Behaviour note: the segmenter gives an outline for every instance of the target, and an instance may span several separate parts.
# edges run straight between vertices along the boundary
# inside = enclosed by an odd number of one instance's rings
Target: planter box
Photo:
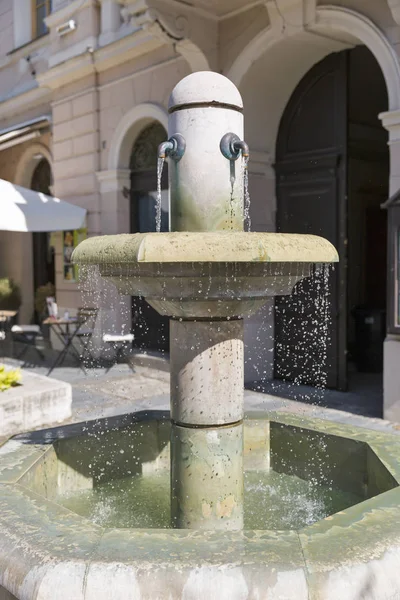
[[[35,374],[22,370],[22,384],[0,393],[0,438],[32,429],[61,422],[71,417],[72,389],[70,384]]]

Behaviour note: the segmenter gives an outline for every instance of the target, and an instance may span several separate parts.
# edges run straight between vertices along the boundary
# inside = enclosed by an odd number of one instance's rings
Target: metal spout
[[[233,149],[238,153],[241,151],[243,157],[249,157],[249,147],[247,143],[243,140],[239,140],[241,141],[235,142],[233,144]]]
[[[234,161],[238,159],[241,153],[243,157],[248,158],[249,156],[249,148],[246,142],[240,139],[236,134],[232,133],[226,133],[222,138],[220,144],[220,149],[224,157],[231,161],[234,160]]]
[[[158,158],[164,159],[168,157],[172,159],[177,162],[181,159],[185,151],[186,145],[185,139],[181,134],[177,133],[172,136],[169,140],[164,142],[159,145],[158,150]]]
[[[158,158],[162,158],[165,159],[174,149],[174,145],[172,141],[166,141],[162,143],[161,143],[158,148]]]

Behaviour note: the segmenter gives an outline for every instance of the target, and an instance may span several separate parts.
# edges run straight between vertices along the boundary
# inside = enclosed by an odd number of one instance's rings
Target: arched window
[[[44,194],[51,195],[50,189],[52,180],[51,168],[49,163],[46,158],[42,158],[35,168],[32,176],[31,187],[32,190],[44,193]]]
[[[136,139],[133,146],[130,161],[130,169],[135,172],[139,172],[157,167],[157,151],[159,144],[167,139],[167,134],[163,126],[160,123],[156,122],[145,127]]]
[[[144,128],[135,141],[132,149],[130,161],[131,177],[131,232],[147,232],[156,230],[156,201],[157,179],[157,152],[159,144],[167,139],[167,133],[160,123],[154,122]],[[161,185],[162,189],[162,202],[161,231],[168,231],[168,187],[167,164],[165,162]]]
[[[49,283],[55,284],[55,253],[54,248],[50,243],[50,233],[41,232],[39,233],[33,233],[33,251],[34,273],[34,289]],[[46,194],[51,195],[52,176],[50,164],[46,158],[41,158],[33,172],[30,186],[32,190]]]

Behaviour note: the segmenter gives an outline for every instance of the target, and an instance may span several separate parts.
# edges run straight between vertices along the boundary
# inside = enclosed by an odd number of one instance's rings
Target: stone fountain
[[[206,72],[188,75],[173,90],[169,105],[169,139],[159,147],[159,160],[169,159],[170,193],[170,232],[109,236],[87,239],[75,250],[74,261],[81,265],[97,265],[103,278],[113,283],[121,294],[140,295],[161,314],[170,316],[171,414],[148,412],[16,436],[0,449],[0,600],[103,600],[164,600],[326,599],[395,598],[400,591],[396,565],[400,550],[399,438],[371,420],[358,427],[343,424],[339,415],[334,422],[280,411],[250,415],[244,420],[243,381],[243,318],[258,310],[270,296],[290,294],[295,284],[312,273],[313,265],[338,261],[332,244],[316,236],[245,232],[243,197],[248,148],[243,139],[243,108],[240,94],[231,82],[219,74]],[[245,484],[246,477],[261,479],[273,474],[339,493],[337,501],[315,518],[287,526],[281,519],[270,529],[258,515],[272,513],[275,506],[287,501],[280,493],[268,504]],[[159,477],[147,497],[128,494],[127,515],[137,520],[101,522],[72,498],[74,494],[88,495],[89,503],[108,485],[126,490],[135,481],[139,487],[155,476]],[[252,494],[257,499],[253,519],[246,517],[246,503]]]
[[[209,529],[243,529],[243,361],[243,319],[261,307],[270,296],[290,293],[297,282],[310,274],[312,263],[329,263],[337,260],[337,253],[330,243],[318,237],[244,232],[243,159],[248,158],[248,146],[243,140],[243,106],[239,92],[229,80],[217,73],[199,72],[183,79],[172,92],[169,103],[169,140],[159,146],[159,158],[170,157],[170,232],[109,236],[89,239],[78,247],[73,260],[82,265],[99,265],[101,277],[113,282],[120,293],[143,296],[159,313],[170,317],[171,402],[171,484],[173,525],[180,528]]]

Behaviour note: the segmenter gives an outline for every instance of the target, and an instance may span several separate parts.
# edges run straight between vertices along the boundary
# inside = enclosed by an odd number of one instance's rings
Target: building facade
[[[329,327],[331,343],[325,357],[315,352],[314,362],[328,361],[328,385],[340,389],[347,389],[349,360],[357,353],[357,326],[354,314],[361,306],[383,315],[387,301],[385,290],[387,255],[385,212],[379,206],[400,187],[400,0],[123,0],[0,0],[0,178],[34,189],[50,189],[53,194],[87,209],[87,235],[110,234],[149,230],[154,226],[155,150],[167,127],[169,93],[181,78],[197,70],[213,70],[228,76],[239,88],[245,105],[245,138],[252,151],[249,166],[252,230],[319,233],[330,239],[339,249],[341,261],[328,286],[332,310]],[[309,369],[301,356],[313,323],[312,309],[299,320],[295,299],[271,302],[246,324],[246,381],[281,378],[319,386],[318,368]],[[0,232],[1,276],[8,275],[20,283],[24,296],[19,318],[26,322],[33,315],[34,289],[53,277],[60,311],[76,309],[82,301],[73,271],[66,263],[65,234],[42,236]],[[385,416],[400,419],[400,331],[383,339]],[[136,328],[148,323],[155,339],[162,338],[161,349],[168,345],[166,325],[143,306],[135,306],[132,319]],[[100,328],[119,327],[119,308],[101,299]],[[298,290],[297,299],[307,297],[310,308],[318,304],[319,276],[315,288]],[[290,329],[281,316],[293,312]],[[70,240],[80,238],[67,231]],[[164,201],[168,197],[164,179]]]

